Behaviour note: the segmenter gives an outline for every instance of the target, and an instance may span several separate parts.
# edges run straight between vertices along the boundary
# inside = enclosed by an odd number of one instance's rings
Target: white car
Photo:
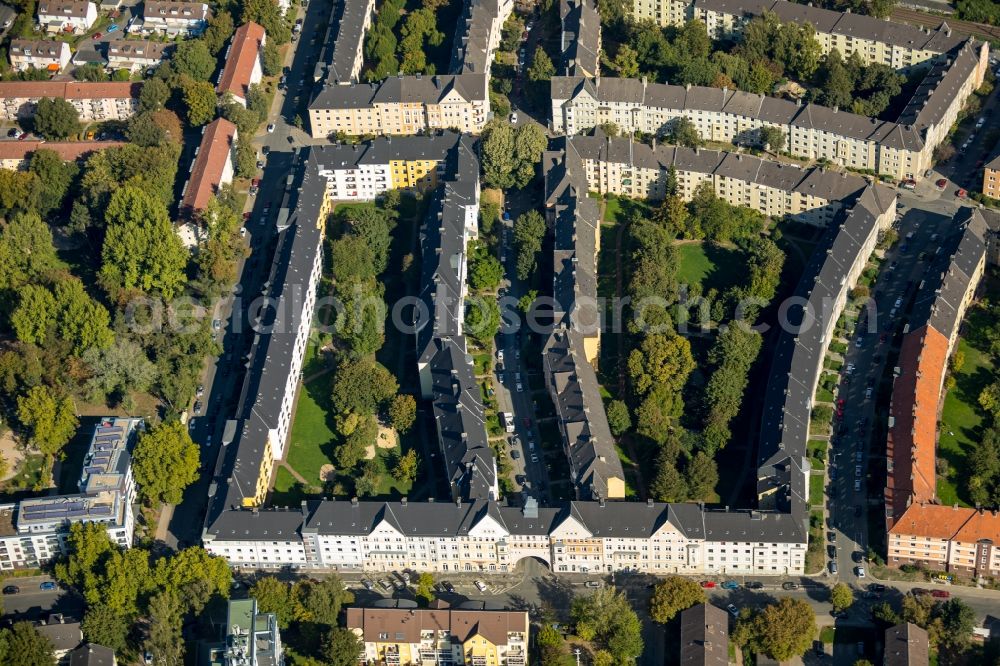
[[[486,585],[483,581],[479,580],[475,580],[475,586],[478,588],[481,593],[485,593],[488,589]]]
[[[518,116],[516,112],[512,112],[510,115],[509,120],[511,124],[517,124],[518,120]]]
[[[516,388],[517,392],[523,392],[523,386],[521,382],[517,382],[516,384]]]
[[[240,230],[240,234],[241,238],[245,238],[247,234],[247,230],[245,227],[241,227]]]
[[[501,349],[497,351],[497,360],[501,363],[503,363],[504,359],[504,351]]]
[[[866,576],[864,567],[859,566],[855,568],[855,572],[858,578],[865,578]]]
[[[274,123],[272,123],[267,125],[267,133],[273,133],[276,127]]]
[[[537,454],[533,453],[532,452],[531,459],[532,463],[538,463],[539,461]]]

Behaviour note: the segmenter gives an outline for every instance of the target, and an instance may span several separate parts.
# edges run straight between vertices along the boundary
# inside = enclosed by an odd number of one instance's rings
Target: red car
[[[956,195],[958,198],[966,198],[967,196],[967,190],[963,188],[961,188],[957,190]]]
[[[937,180],[935,184],[938,189],[941,190],[945,189],[947,183],[946,179],[941,179]]]
[[[717,584],[713,581],[700,581],[700,586],[704,588],[715,588]]]
[[[943,590],[933,590],[931,593],[932,596],[938,598],[950,598],[950,592]]]
[[[92,39],[97,40],[103,37],[103,33],[99,32],[96,32],[92,37]]]
[[[841,398],[837,400],[837,404],[838,408],[843,408],[845,404],[845,399]]]

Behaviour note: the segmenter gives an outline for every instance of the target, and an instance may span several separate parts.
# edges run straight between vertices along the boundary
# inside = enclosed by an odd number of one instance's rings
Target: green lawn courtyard
[[[947,461],[949,468],[948,478],[940,474],[937,478],[937,492],[939,501],[945,505],[970,506],[962,486],[968,473],[967,458],[981,435],[985,413],[978,403],[978,397],[983,388],[995,379],[1000,369],[996,367],[988,353],[978,348],[967,337],[958,341],[957,350],[964,353],[965,361],[960,371],[954,374],[956,382],[955,387],[947,392],[942,411],[937,456]],[[989,315],[982,309],[971,310],[967,317],[966,330],[981,330],[986,324],[984,318]]]
[[[705,242],[684,242],[677,245],[679,265],[677,277],[679,285],[700,285],[704,293],[713,288],[720,292],[735,284],[746,265],[739,250]]]

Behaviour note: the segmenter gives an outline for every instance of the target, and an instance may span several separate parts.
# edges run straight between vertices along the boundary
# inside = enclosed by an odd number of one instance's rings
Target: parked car
[[[739,589],[739,585],[738,582],[730,580],[731,581],[726,581],[721,584],[722,589],[732,590]]]
[[[601,585],[600,581],[594,580],[590,580],[586,581],[585,586],[589,588],[597,588],[601,587]]]
[[[936,188],[940,190],[944,190],[947,185],[947,180],[943,178],[942,179],[938,179],[935,184]]]
[[[828,564],[828,568],[830,573],[834,575],[837,574],[838,571],[836,562],[831,560]]]
[[[700,585],[702,588],[711,589],[716,587],[716,583],[713,581],[702,581],[701,580]]]
[[[763,589],[763,583],[756,581],[750,581],[745,584],[746,589]]]
[[[861,566],[857,566],[859,567],[855,567],[855,573],[858,578],[865,578],[866,576],[865,569]]]
[[[781,586],[783,590],[789,591],[791,590],[795,590],[799,588],[799,584],[792,582],[785,582]]]
[[[950,598],[950,592],[943,590],[933,590],[931,593],[932,596],[938,598]]]
[[[869,584],[868,589],[871,591],[881,593],[886,591],[886,586],[882,584],[877,583]]]
[[[362,583],[366,590],[370,591],[374,591],[374,586],[372,582],[366,579],[362,579]]]
[[[455,589],[453,585],[449,582],[447,581],[443,581],[442,584],[446,591],[450,593],[455,593]]]
[[[19,587],[13,585],[9,585],[4,587],[2,591],[4,595],[9,595],[18,594],[20,591]]]
[[[476,588],[477,587],[481,593],[485,593],[486,592],[488,588],[486,584],[481,580],[476,579],[475,584]]]
[[[956,196],[959,198],[966,198],[968,193],[966,189],[964,188],[959,188],[956,192]]]
[[[726,609],[734,618],[738,618],[740,612],[738,608],[733,604],[728,604]]]

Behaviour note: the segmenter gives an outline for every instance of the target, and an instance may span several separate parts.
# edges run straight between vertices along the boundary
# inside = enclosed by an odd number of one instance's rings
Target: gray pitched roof
[[[353,73],[358,64],[359,45],[366,39],[364,27],[374,3],[370,0],[335,0],[332,30],[330,45],[329,80],[335,83],[346,83],[355,81]]]
[[[569,75],[598,75],[600,63],[601,34],[600,17],[594,0],[560,0],[561,34],[561,48],[563,59],[563,64]]]
[[[109,648],[93,643],[87,643],[80,646],[71,652],[69,656],[69,666],[112,666],[116,663],[114,652]]]
[[[426,76],[419,75],[390,77],[380,83],[340,85],[326,83],[309,105],[309,109],[358,108],[370,107],[376,104],[407,103],[438,104],[453,88],[465,99],[470,101],[486,99],[486,76],[481,74],[462,74],[458,75]]]
[[[945,58],[938,60],[921,82],[897,120],[900,125],[916,127],[920,129],[936,125],[943,121],[947,109],[955,102],[961,88],[979,65],[979,50],[983,45],[970,38],[952,51]]]
[[[454,74],[470,73],[487,74],[490,69],[491,61],[489,47],[491,28],[499,16],[500,2],[496,0],[466,0],[463,9],[463,13],[458,19],[454,36],[452,57],[449,71]]]
[[[707,666],[728,666],[728,612],[707,603],[702,603],[685,610],[681,613],[680,644],[680,665],[685,666],[695,664]]]

